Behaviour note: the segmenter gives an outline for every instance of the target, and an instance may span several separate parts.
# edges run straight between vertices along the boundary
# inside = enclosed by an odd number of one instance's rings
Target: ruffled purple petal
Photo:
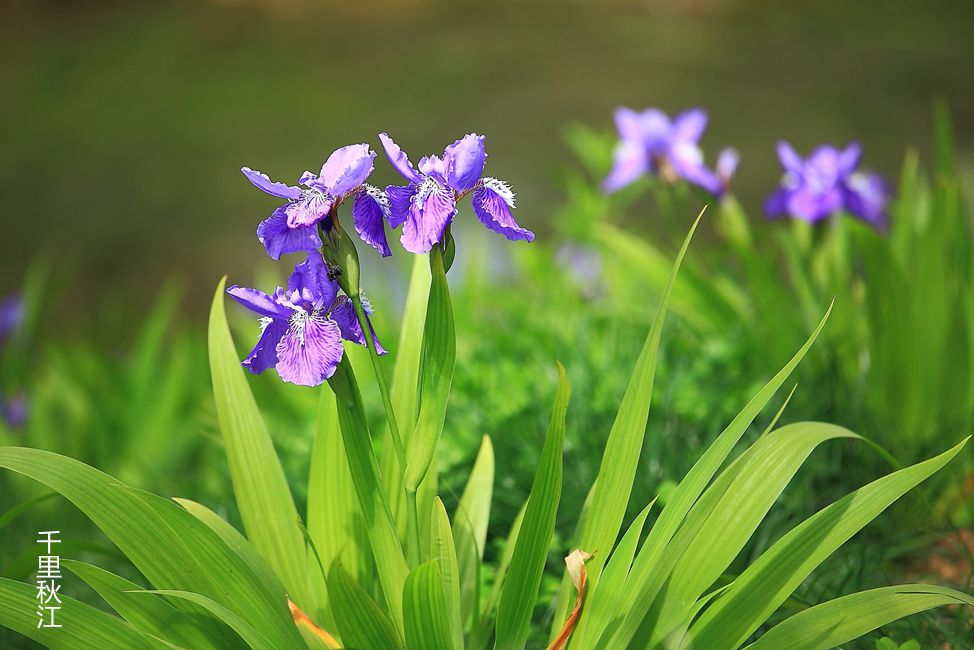
[[[676,142],[681,142],[696,143],[702,136],[707,124],[707,115],[705,111],[699,108],[695,108],[683,112],[676,116],[673,121],[673,126],[672,139]]]
[[[515,205],[514,194],[509,186],[504,182],[494,178],[487,177],[474,191],[472,197],[472,206],[476,215],[487,228],[495,232],[503,235],[510,240],[533,241],[535,237],[534,233],[519,226],[515,221],[511,211]]]
[[[318,182],[323,184],[329,194],[334,197],[339,197],[343,196],[364,183],[374,168],[375,152],[370,150],[369,144],[355,144],[343,147],[332,153],[321,168],[318,178]]]
[[[645,174],[649,171],[649,163],[645,148],[640,143],[628,140],[622,140],[616,145],[614,153],[614,166],[602,184],[602,190],[607,193],[612,193],[630,184]]]
[[[802,175],[804,164],[801,158],[790,144],[782,140],[777,143],[777,151],[778,157],[784,169],[789,172],[798,176]]]
[[[364,346],[366,342],[354,310],[354,306],[348,297],[342,296],[331,314],[331,318],[339,327],[343,339]],[[382,355],[387,353],[379,341],[369,318],[370,309],[366,309],[366,317],[376,349],[377,354]]]
[[[266,193],[273,196],[295,200],[301,196],[301,189],[298,187],[289,186],[283,183],[272,181],[266,174],[243,166],[240,170],[251,183]]]
[[[292,228],[288,226],[287,206],[281,206],[258,226],[257,235],[270,257],[278,261],[283,254],[315,250],[322,245],[315,226]]]
[[[435,179],[442,185],[446,185],[447,181],[447,162],[435,155],[430,155],[420,159],[418,166],[420,172]]]
[[[418,192],[419,186],[415,184],[411,184],[406,186],[387,186],[385,191],[389,201],[390,207],[390,211],[387,218],[392,229],[396,229],[406,221],[412,202],[413,196]]]
[[[283,337],[287,332],[288,324],[286,319],[268,318],[261,321],[262,332],[254,348],[242,362],[242,365],[254,374],[259,374],[268,369],[276,366],[278,362],[277,347]]]
[[[879,229],[885,229],[888,223],[888,214],[886,209],[890,198],[889,190],[882,178],[878,174],[870,173],[857,173],[851,175],[843,189],[846,209],[853,215],[857,217]]]
[[[411,202],[400,240],[406,250],[416,254],[423,254],[429,252],[433,245],[441,241],[445,229],[451,222],[457,211],[453,193],[440,187],[431,180],[427,180],[417,191]]]
[[[283,207],[287,217],[287,224],[290,229],[315,225],[327,216],[334,202],[332,197],[317,190],[310,190],[304,194],[300,200],[291,202]]]
[[[458,192],[465,192],[473,188],[483,175],[486,157],[484,137],[475,133],[471,133],[456,141],[445,149],[444,155],[447,165],[447,176],[446,181],[449,187]]]
[[[385,133],[380,133],[378,136],[388,159],[397,172],[412,183],[421,183],[423,179],[410,162],[407,156],[395,142]]]
[[[293,316],[285,333],[276,347],[277,361],[276,368],[281,379],[287,382],[305,386],[317,386],[332,376],[341,360],[343,353],[340,330],[336,323],[320,316],[299,312]]]
[[[307,259],[295,267],[288,281],[288,289],[289,293],[296,291],[300,294],[308,297],[309,301],[319,308],[328,308],[334,301],[338,292],[337,282],[329,277],[328,271],[320,252],[316,250],[308,253]]]
[[[234,285],[226,289],[227,293],[240,304],[263,317],[274,318],[287,318],[291,313],[289,308],[278,303],[274,297],[256,289]]]
[[[389,198],[380,189],[370,185],[365,185],[363,189],[356,194],[352,208],[355,229],[362,240],[377,250],[384,258],[392,255],[388,244],[384,227],[384,220],[392,221],[391,210]]]

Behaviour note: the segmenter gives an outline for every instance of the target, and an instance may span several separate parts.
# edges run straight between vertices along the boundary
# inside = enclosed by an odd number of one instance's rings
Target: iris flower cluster
[[[261,332],[258,342],[241,364],[256,374],[273,367],[283,381],[306,386],[317,386],[332,376],[343,357],[343,341],[367,345],[361,322],[367,323],[377,354],[385,353],[370,322],[372,306],[359,291],[356,268],[353,279],[336,250],[346,242],[338,208],[350,201],[354,229],[360,239],[384,257],[391,255],[384,224],[394,230],[403,227],[400,240],[404,250],[421,255],[438,245],[446,245],[459,202],[469,195],[475,216],[488,228],[512,240],[533,241],[534,233],[519,226],[514,219],[515,195],[508,183],[483,174],[486,162],[485,137],[472,132],[447,147],[441,156],[425,156],[415,168],[398,145],[385,132],[378,136],[394,169],[408,181],[404,186],[389,185],[384,190],[366,183],[374,168],[375,152],[366,144],[347,145],[331,153],[317,174],[306,170],[295,185],[273,181],[265,174],[247,167],[240,169],[248,180],[265,193],[286,200],[258,225],[257,236],[269,256],[278,261],[284,254],[305,253],[306,259],[295,267],[285,287],[277,287],[273,294],[235,285],[226,290],[236,300],[259,316]],[[360,300],[365,319],[359,320],[354,301]]]

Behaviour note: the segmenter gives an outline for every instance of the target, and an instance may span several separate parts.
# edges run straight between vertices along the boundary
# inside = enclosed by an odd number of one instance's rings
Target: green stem
[[[417,505],[417,490],[406,488],[407,537],[407,563],[411,570],[420,564],[420,547]]]
[[[360,295],[356,295],[352,299],[356,315],[366,343],[376,379],[384,406],[387,421],[401,472],[404,478],[406,470],[406,456],[405,449],[398,426],[393,407],[389,388],[382,369],[369,323],[363,307]]]

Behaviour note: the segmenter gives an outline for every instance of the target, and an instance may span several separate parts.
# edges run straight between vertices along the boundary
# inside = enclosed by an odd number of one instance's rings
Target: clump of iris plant
[[[265,174],[245,166],[241,170],[251,183],[266,193],[288,200],[259,225],[257,233],[267,252],[274,260],[280,259],[282,254],[315,250],[323,246],[318,230],[319,226],[327,232],[338,225],[338,208],[345,200],[353,200],[352,211],[356,231],[362,240],[385,257],[391,254],[384,231],[383,220],[389,218],[389,205],[385,194],[378,188],[365,184],[374,167],[375,152],[366,144],[356,144],[343,147],[333,152],[324,163],[317,175],[306,170],[299,180],[299,187],[273,181]]]
[[[241,364],[256,375],[273,367],[283,381],[305,386],[317,386],[332,376],[343,356],[343,339],[366,346],[366,340],[349,296],[340,295],[337,283],[326,268],[320,252],[312,250],[304,262],[296,266],[288,281],[286,289],[278,287],[273,294],[235,285],[226,290],[235,300],[261,317],[261,335],[256,345]],[[372,330],[371,335],[379,354],[386,354]],[[367,314],[371,314],[371,305],[363,299]]]
[[[652,108],[639,112],[623,107],[615,111],[615,122],[620,139],[615,148],[613,168],[602,184],[603,191],[610,193],[620,190],[646,175],[652,175],[670,184],[683,180],[699,187],[716,196],[721,196],[726,192],[739,161],[738,153],[732,149],[721,150],[714,171],[705,165],[703,153],[698,143],[706,128],[708,115],[702,109],[696,108],[685,111],[672,118],[659,109]]]
[[[380,133],[379,137],[389,160],[398,173],[409,182],[404,186],[389,185],[386,189],[390,205],[389,222],[393,229],[403,226],[401,242],[406,251],[418,254],[428,253],[436,243],[444,243],[445,235],[457,211],[457,203],[468,194],[472,194],[471,203],[476,216],[487,228],[512,240],[534,241],[534,233],[519,226],[514,219],[515,195],[507,182],[483,175],[486,159],[484,136],[473,133],[466,135],[445,148],[442,156],[430,155],[420,159],[418,169],[413,166],[404,152],[386,133]]]
[[[829,145],[819,146],[804,160],[788,142],[780,141],[777,147],[778,157],[785,171],[779,187],[766,199],[765,210],[769,217],[789,216],[812,224],[844,211],[879,229],[885,229],[888,219],[886,208],[889,201],[889,191],[879,174],[857,171],[862,155],[861,145],[854,142],[842,149]]]

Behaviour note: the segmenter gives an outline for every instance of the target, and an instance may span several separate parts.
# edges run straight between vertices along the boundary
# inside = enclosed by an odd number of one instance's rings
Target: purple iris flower
[[[304,251],[312,251],[322,246],[316,225],[331,215],[344,200],[353,198],[352,214],[356,231],[364,241],[385,256],[391,255],[382,221],[389,218],[389,202],[384,192],[378,188],[364,184],[374,168],[373,162],[376,154],[366,143],[342,147],[331,154],[317,175],[307,170],[298,181],[302,187],[272,181],[264,174],[244,166],[241,170],[250,182],[263,191],[273,196],[287,199],[287,203],[277,209],[258,226],[257,235],[271,257],[276,260],[283,254]],[[332,223],[324,222],[325,230],[330,229]]]
[[[885,228],[887,221],[886,207],[890,197],[888,189],[879,175],[857,171],[862,152],[860,145],[854,142],[842,150],[830,145],[823,145],[815,149],[806,159],[802,159],[788,142],[780,141],[777,147],[778,156],[785,171],[780,187],[769,196],[765,204],[765,211],[771,218],[786,215],[814,224],[838,212],[846,211],[879,229]]]
[[[457,213],[457,201],[472,192],[472,207],[477,217],[487,228],[512,240],[534,241],[534,233],[519,226],[513,218],[512,210],[515,206],[515,194],[507,183],[492,177],[483,176],[486,157],[484,136],[471,133],[449,145],[440,157],[433,155],[422,158],[416,170],[410,162],[407,156],[386,133],[380,133],[379,138],[392,165],[409,183],[404,186],[387,186],[386,191],[390,205],[389,223],[393,229],[403,225],[401,241],[405,249],[416,254],[426,253],[443,240],[444,233]]]
[[[351,299],[344,295],[339,295],[337,283],[330,276],[319,251],[311,251],[306,261],[296,266],[288,281],[287,290],[278,287],[272,296],[256,289],[234,286],[226,290],[238,302],[261,316],[261,336],[250,354],[241,363],[256,375],[274,366],[283,381],[306,386],[318,386],[333,375],[343,355],[342,339],[365,345],[366,341],[357,319]],[[369,322],[370,333],[380,355],[385,353]],[[372,313],[371,304],[362,300],[367,316]]]
[[[723,193],[738,162],[731,150],[724,154],[724,177],[706,167],[698,142],[707,126],[707,113],[699,108],[684,111],[672,119],[661,110],[652,108],[639,112],[624,107],[616,110],[615,121],[620,139],[614,151],[614,166],[602,185],[604,192],[613,193],[648,174],[656,175],[669,184],[681,179],[696,185],[717,196]]]
[[[23,302],[21,297],[17,294],[13,294],[0,301],[0,341],[4,340],[14,332],[19,326],[23,318]]]
[[[14,429],[22,427],[27,421],[29,413],[29,407],[27,397],[21,393],[17,393],[4,400],[0,395],[0,418],[5,422],[7,426]]]

